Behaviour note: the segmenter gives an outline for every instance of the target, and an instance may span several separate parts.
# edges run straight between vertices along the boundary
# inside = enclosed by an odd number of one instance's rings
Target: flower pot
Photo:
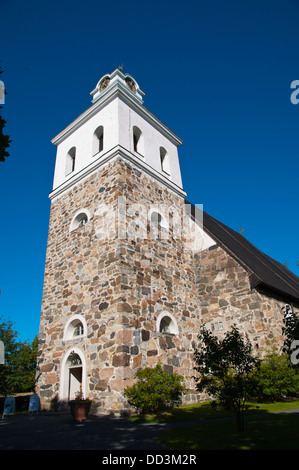
[[[73,400],[69,402],[70,411],[74,419],[81,422],[82,421],[86,419],[89,413],[91,405],[91,401],[87,400]]]

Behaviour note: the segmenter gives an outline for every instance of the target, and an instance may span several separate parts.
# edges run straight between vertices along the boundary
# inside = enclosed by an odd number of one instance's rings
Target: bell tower
[[[104,75],[91,93],[92,105],[52,140],[57,149],[53,189],[50,194],[51,204],[39,337],[38,374],[38,390],[43,408],[50,408],[56,404],[65,408],[69,399],[80,393],[93,399],[94,411],[120,412],[128,406],[123,395],[124,389],[133,383],[135,373],[139,368],[160,363],[167,369],[191,377],[193,369],[191,344],[197,334],[196,321],[197,300],[194,291],[194,267],[193,252],[186,245],[186,234],[182,232],[181,218],[185,207],[185,193],[182,186],[178,155],[178,148],[183,141],[143,106],[144,93],[133,77],[116,68],[113,73]]]
[[[92,105],[52,140],[53,144],[57,146],[57,152],[53,191],[50,196],[52,200],[86,176],[102,167],[118,155],[131,162],[174,191],[184,197],[177,148],[183,142],[176,135],[143,106],[143,98],[145,94],[132,76],[123,73],[120,69],[116,69],[112,74],[104,75],[91,93],[92,99]]]

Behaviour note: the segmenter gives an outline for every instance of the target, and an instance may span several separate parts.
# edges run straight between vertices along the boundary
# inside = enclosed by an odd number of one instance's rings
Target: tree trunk
[[[238,410],[236,413],[237,427],[237,431],[239,432],[243,432],[244,430],[244,415],[242,410]]]

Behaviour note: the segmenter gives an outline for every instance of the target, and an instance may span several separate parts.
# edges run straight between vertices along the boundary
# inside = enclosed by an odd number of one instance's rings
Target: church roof
[[[261,287],[286,297],[295,302],[299,302],[299,278],[283,265],[259,250],[242,235],[220,222],[203,211],[202,218],[203,230],[221,247],[237,261],[248,272],[251,288]]]

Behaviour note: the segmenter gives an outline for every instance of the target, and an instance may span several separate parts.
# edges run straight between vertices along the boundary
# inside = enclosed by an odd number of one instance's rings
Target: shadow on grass
[[[211,402],[206,402],[195,405],[192,405],[175,408],[159,414],[153,415],[145,415],[131,416],[129,419],[134,422],[149,423],[181,423],[187,421],[194,421],[235,417],[234,411],[219,407],[215,408],[211,406]],[[280,411],[299,407],[299,400],[295,401],[294,400],[289,402],[269,403],[248,403],[246,407],[246,415]]]
[[[235,420],[225,420],[205,421],[187,426],[179,426],[163,433],[159,437],[159,442],[164,445],[167,449],[176,450],[299,450],[298,437],[299,414],[275,414],[263,413],[257,416],[249,415],[245,418],[245,430],[241,433],[237,433]]]
[[[272,403],[248,403],[245,415],[245,429],[243,433],[237,432],[235,415],[233,411],[222,408],[213,408],[209,402],[172,409],[159,415],[151,415],[130,417],[130,421],[145,423],[164,423],[173,424],[173,428],[159,435],[159,442],[171,450],[299,450],[298,437],[299,414],[295,413],[299,407],[299,401],[291,400],[286,402]],[[293,409],[294,413],[273,414]]]

